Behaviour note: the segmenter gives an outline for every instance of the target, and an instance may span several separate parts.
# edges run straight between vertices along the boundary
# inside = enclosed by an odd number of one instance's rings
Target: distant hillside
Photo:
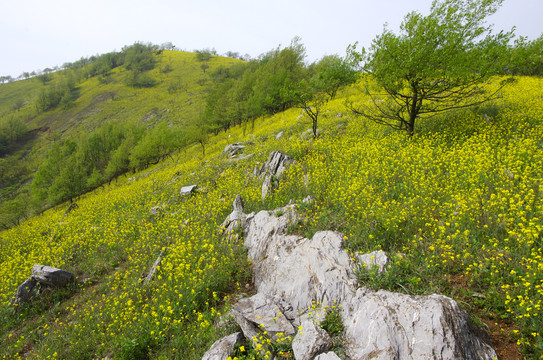
[[[106,54],[77,62],[60,71],[42,74],[31,78],[0,85],[0,227],[11,226],[28,211],[37,210],[54,199],[37,199],[30,187],[31,180],[40,166],[44,164],[53,145],[60,146],[67,141],[75,142],[80,149],[82,143],[88,142],[88,136],[102,129],[102,137],[112,137],[111,130],[117,133],[117,139],[110,139],[109,146],[116,147],[120,145],[129,128],[137,134],[134,145],[144,137],[142,130],[154,128],[158,124],[163,124],[168,128],[179,128],[195,122],[203,110],[207,93],[212,83],[210,76],[218,67],[226,67],[244,62],[236,59],[209,55],[204,60],[193,53],[157,49],[150,45],[136,44],[124,48],[122,52]],[[107,159],[103,159],[106,163],[97,165],[102,174],[90,185],[90,189],[108,179],[104,177]],[[103,152],[92,156],[109,156]],[[124,170],[112,171],[112,176]],[[70,155],[64,152],[64,160]],[[68,195],[57,198],[62,201]],[[103,149],[105,145],[94,144]],[[104,131],[109,126],[110,132]]]

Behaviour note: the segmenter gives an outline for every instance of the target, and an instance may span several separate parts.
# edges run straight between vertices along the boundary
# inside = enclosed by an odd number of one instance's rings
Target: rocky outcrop
[[[53,267],[42,265],[33,265],[32,275],[19,286],[11,302],[15,304],[20,304],[29,301],[35,294],[34,290],[39,284],[45,286],[56,288],[66,286],[70,283],[74,282],[75,276],[71,273],[67,271]]]
[[[353,268],[362,267],[369,268],[376,267],[379,272],[386,271],[389,259],[383,251],[358,256],[358,261],[354,262],[342,248],[343,234],[331,231],[317,232],[312,239],[287,234],[287,229],[297,221],[296,205],[289,205],[272,211],[263,211],[242,216],[238,213],[236,218],[244,218],[241,226],[248,255],[253,267],[253,280],[258,293],[250,298],[240,300],[232,311],[246,338],[252,339],[265,331],[274,338],[280,332],[288,333],[293,323],[300,328],[293,341],[293,351],[296,359],[339,359],[335,353],[321,354],[330,348],[328,334],[315,324],[310,315],[319,312],[314,306],[339,305],[343,326],[344,351],[349,359],[496,359],[497,355],[486,338],[481,336],[470,324],[469,317],[454,300],[441,295],[413,296],[381,290],[377,291],[357,287],[356,278]]]
[[[216,341],[204,355],[201,360],[224,360],[233,355],[235,345],[239,343],[243,340],[243,336],[240,332],[236,332],[217,341]]]
[[[225,147],[222,154],[229,158],[235,157],[236,156],[242,153],[245,148],[245,146],[239,143],[233,143],[235,144],[230,144]]]
[[[294,161],[291,157],[279,151],[274,151],[269,154],[267,161],[263,164],[261,168],[255,171],[255,175],[264,178],[264,181],[262,187],[262,198],[263,200],[274,190],[278,188],[278,183],[280,178],[283,173]]]

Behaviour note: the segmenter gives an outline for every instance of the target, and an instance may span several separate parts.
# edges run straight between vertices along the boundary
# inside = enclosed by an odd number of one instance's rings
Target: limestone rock
[[[352,359],[436,359],[496,359],[497,355],[488,342],[478,336],[471,330],[468,314],[460,308],[454,300],[441,295],[413,296],[385,291],[371,292],[365,289],[359,289],[354,299],[347,304],[343,303],[344,337],[348,357]]]
[[[274,189],[278,187],[278,182],[280,177],[283,173],[294,161],[291,157],[279,151],[272,151],[266,161],[259,170],[255,170],[255,175],[265,178],[262,188],[262,199],[265,199],[268,194]]]
[[[300,328],[292,343],[293,352],[296,360],[312,360],[318,354],[328,350],[332,345],[331,338],[325,330],[316,325],[313,321],[307,320],[302,323]]]
[[[220,230],[227,238],[229,241],[239,238],[237,233],[238,229],[242,229],[245,225],[247,217],[244,212],[244,205],[243,200],[238,193],[233,203],[233,211],[225,220],[220,226]]]
[[[324,353],[319,355],[315,357],[315,360],[342,360],[333,352],[327,352],[329,353]]]
[[[148,285],[151,281],[157,269],[161,262],[163,254],[163,251],[161,251],[159,255],[155,261],[149,272],[145,278],[143,282],[144,287],[145,286]]]
[[[277,140],[283,137],[284,135],[284,131],[282,131],[278,133],[275,137],[276,141]]]
[[[219,340],[212,344],[209,350],[203,355],[202,360],[224,360],[233,355],[235,345],[243,340],[243,336],[240,332],[236,332]]]
[[[223,155],[230,158],[242,153],[245,147],[245,146],[239,143],[233,143],[235,144],[230,144],[225,147],[223,151]]]
[[[355,295],[352,289],[356,283],[356,277],[350,266],[350,257],[341,249],[342,235],[336,232],[326,231],[316,233],[311,240],[298,236],[284,235],[286,230],[297,218],[294,205],[291,205],[273,212],[261,211],[247,221],[245,229],[245,245],[248,250],[248,256],[253,264],[254,282],[258,292],[271,296],[277,295],[292,306],[294,311],[299,313],[307,311],[312,305],[313,301],[324,304],[341,303],[346,297]]]
[[[234,317],[242,329],[245,336],[250,339],[255,336],[255,332],[266,331],[268,336],[273,340],[277,340],[277,334],[282,333],[288,335],[294,335],[295,329],[282,312],[282,310],[271,298],[259,293],[249,298],[245,298],[238,301],[233,308],[235,310]],[[249,324],[238,322],[240,314]],[[246,330],[248,324],[251,329],[248,331]]]
[[[195,193],[197,188],[197,185],[191,185],[189,186],[185,186],[181,188],[180,193],[181,196],[189,196]]]
[[[277,177],[281,176],[282,174],[294,161],[291,157],[279,151],[272,151],[269,155],[267,160],[262,166],[259,171],[258,175],[260,176],[271,175]]]
[[[59,287],[65,286],[70,282],[74,281],[75,278],[73,274],[67,271],[52,267],[48,266],[40,265],[33,265],[33,269],[31,277],[40,283],[46,285],[50,286]]]

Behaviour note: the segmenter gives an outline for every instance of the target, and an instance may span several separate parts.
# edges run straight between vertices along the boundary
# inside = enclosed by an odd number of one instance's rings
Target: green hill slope
[[[534,78],[518,78],[495,102],[476,108],[421,120],[420,133],[412,138],[346,113],[345,100],[368,102],[354,87],[346,89],[325,106],[319,125],[322,135],[314,140],[303,135],[312,122],[296,108],[258,119],[253,126],[235,127],[211,137],[205,154],[194,144],[142,172],[120,176],[118,180],[80,197],[77,208],[65,215],[67,204],[50,209],[0,234],[0,297],[3,322],[0,331],[3,357],[42,358],[199,359],[213,341],[235,329],[223,316],[238,293],[251,291],[250,271],[241,242],[227,243],[216,232],[231,209],[231,203],[238,193],[244,198],[247,212],[273,208],[314,195],[316,203],[299,207],[305,220],[292,232],[309,236],[317,230],[343,231],[348,252],[380,250],[404,254],[396,256],[384,276],[366,270],[359,273],[359,285],[416,294],[442,293],[456,299],[481,324],[485,323],[500,353],[522,351],[523,356],[537,358],[543,354],[540,332],[543,295],[542,201],[543,137],[542,80]],[[170,114],[164,109],[188,103],[189,95],[163,93],[164,101],[157,112],[144,105],[146,88],[131,99],[136,90],[115,88],[116,84],[98,84],[93,85],[116,90],[120,100],[97,100],[91,86],[81,85],[81,109],[92,107],[114,118],[122,106],[137,105],[132,115],[143,119],[150,114]],[[16,308],[8,304],[18,285],[29,276],[33,263],[54,266],[74,272],[82,282],[77,286],[58,292],[45,290],[37,302]],[[281,150],[298,161],[285,174],[276,191],[262,202],[260,189],[262,180],[251,175],[272,150]],[[225,145],[242,141],[251,157],[233,162],[222,154]],[[59,125],[66,133],[99,123],[103,115],[89,111],[86,124]],[[161,252],[163,261],[151,284],[145,287],[140,282]],[[200,190],[192,197],[181,197],[179,188],[196,183]],[[32,119],[33,126],[45,126],[54,113]],[[236,354],[241,360],[255,355],[248,347]],[[274,348],[289,358],[288,346]],[[158,216],[150,210],[159,205]],[[180,56],[166,52],[163,56]]]
[[[226,67],[242,61],[236,59],[212,56],[205,61],[206,68],[202,69],[202,61],[198,61],[196,54],[169,50],[153,50],[151,55],[155,62],[154,68],[139,74],[152,82],[146,85],[130,86],[131,77],[136,72],[126,64],[114,67],[110,64],[105,70],[96,70],[109,54],[102,55],[92,62],[76,65],[60,71],[0,85],[0,208],[0,227],[11,226],[28,211],[41,209],[43,205],[56,200],[36,198],[30,190],[30,182],[39,167],[44,164],[47,155],[54,145],[62,146],[67,141],[75,142],[81,154],[83,145],[89,143],[89,136],[100,131],[101,136],[110,142],[108,152],[98,155],[106,161],[82,172],[87,181],[95,168],[100,175],[98,179],[80,189],[92,188],[118,173],[114,171],[108,176],[104,175],[110,153],[119,145],[129,131],[137,130],[133,146],[142,138],[145,129],[153,128],[158,124],[164,124],[167,128],[178,129],[194,121],[201,116],[206,94],[211,83],[209,75],[219,66]],[[128,47],[115,56],[127,57],[132,47]],[[112,132],[116,133],[117,139],[112,139]],[[50,188],[52,184],[46,182],[45,186]],[[69,195],[62,195],[59,199],[64,199]],[[107,146],[97,145],[102,150]],[[82,159],[88,164],[90,159]],[[70,155],[65,153],[63,160]]]

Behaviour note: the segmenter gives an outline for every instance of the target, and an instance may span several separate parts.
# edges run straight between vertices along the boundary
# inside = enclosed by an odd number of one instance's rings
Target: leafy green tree
[[[406,131],[410,137],[414,134],[416,121],[421,115],[438,113],[452,109],[465,107],[481,103],[492,98],[495,93],[486,93],[482,84],[492,76],[502,71],[504,67],[502,60],[513,32],[492,33],[492,26],[486,25],[485,19],[496,12],[504,0],[434,0],[430,14],[425,16],[413,11],[406,15],[401,25],[399,34],[395,34],[385,27],[382,33],[374,39],[369,49],[356,52],[356,45],[348,47],[348,53],[356,61],[363,61],[363,69],[371,73],[365,89],[373,98],[373,106],[351,107],[355,112],[382,124]],[[377,83],[377,89],[370,86],[373,80]]]
[[[134,71],[140,73],[144,71],[151,70],[155,67],[156,63],[156,59],[154,53],[157,48],[155,45],[136,42],[132,46],[123,47],[124,59],[124,64],[126,69]]]
[[[340,88],[356,82],[359,76],[359,72],[354,68],[350,62],[336,55],[330,55],[322,58],[319,62],[315,64],[316,78],[315,80],[319,82],[319,86],[321,90],[327,93],[330,99],[334,99],[337,93]]]
[[[528,41],[524,36],[516,40],[515,45],[512,49],[512,54],[510,64],[510,72],[515,75],[543,76],[543,35],[532,41]]]

